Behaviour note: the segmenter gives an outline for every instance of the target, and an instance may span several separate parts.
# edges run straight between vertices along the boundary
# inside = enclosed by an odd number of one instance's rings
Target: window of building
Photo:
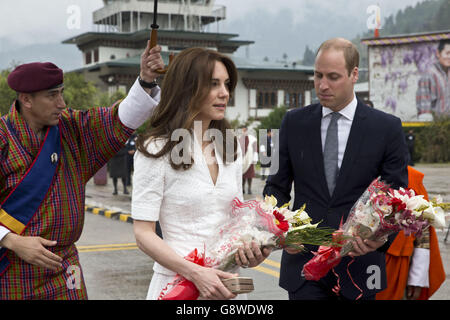
[[[285,92],[285,99],[284,103],[286,107],[291,108],[303,107],[303,93],[293,92]]]
[[[268,91],[258,90],[257,93],[257,107],[260,108],[273,108],[277,107],[277,102],[278,98],[277,93],[276,91]]]
[[[92,62],[92,58],[91,51],[87,51],[85,54],[85,63],[87,64],[91,64]]]
[[[97,49],[99,48],[95,49],[94,54],[94,61],[95,63],[99,62],[99,49]]]

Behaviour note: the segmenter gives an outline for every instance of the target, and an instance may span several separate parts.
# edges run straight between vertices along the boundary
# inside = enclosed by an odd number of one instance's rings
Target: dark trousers
[[[341,294],[337,294],[332,291],[332,286],[327,285],[321,281],[306,281],[297,291],[293,292],[288,292],[289,296],[289,300],[317,300],[340,301],[350,301]],[[375,296],[374,296],[362,297],[361,296],[360,300],[375,300]]]

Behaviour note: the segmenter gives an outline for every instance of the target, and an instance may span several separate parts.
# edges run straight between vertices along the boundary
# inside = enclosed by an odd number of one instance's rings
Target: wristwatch
[[[143,88],[146,88],[151,89],[157,86],[158,85],[156,81],[156,80],[151,81],[153,82],[147,82],[143,80],[140,76],[139,74],[138,80],[140,84]]]

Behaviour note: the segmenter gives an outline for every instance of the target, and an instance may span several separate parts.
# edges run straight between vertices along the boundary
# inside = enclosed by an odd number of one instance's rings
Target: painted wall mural
[[[446,72],[438,59],[437,50],[439,41],[427,41],[402,44],[377,46],[369,46],[369,71],[370,99],[377,108],[397,116],[403,121],[428,121],[433,120],[433,115],[440,115],[445,114],[450,116],[450,85],[448,73],[448,65]],[[450,50],[450,43],[444,47]],[[441,85],[440,89],[435,87]]]

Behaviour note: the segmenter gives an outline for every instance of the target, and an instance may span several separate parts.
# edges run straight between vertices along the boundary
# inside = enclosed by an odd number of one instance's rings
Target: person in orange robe
[[[406,237],[402,230],[397,236],[386,253],[386,262],[387,288],[376,295],[376,300],[401,300],[405,298],[411,300],[428,300],[438,289],[445,280],[445,272],[440,254],[437,236],[434,228],[430,226],[429,229],[430,260],[429,269],[429,287],[427,288],[408,286],[408,278],[410,262],[414,249],[414,243],[415,237],[412,235]],[[408,165],[408,187],[414,190],[416,194],[422,194],[428,201],[428,195],[423,183],[424,174]]]

